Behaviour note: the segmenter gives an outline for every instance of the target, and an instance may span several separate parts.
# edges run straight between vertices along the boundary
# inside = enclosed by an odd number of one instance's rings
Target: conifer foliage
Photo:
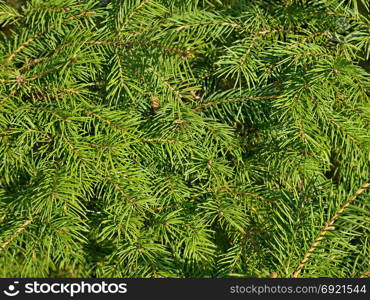
[[[286,277],[361,277],[369,275],[370,251],[369,219],[370,125],[369,78],[364,61],[370,58],[370,24],[367,12],[369,0],[115,0],[111,1],[45,0],[29,0],[20,8],[11,7],[11,1],[0,1],[0,276],[6,277]]]

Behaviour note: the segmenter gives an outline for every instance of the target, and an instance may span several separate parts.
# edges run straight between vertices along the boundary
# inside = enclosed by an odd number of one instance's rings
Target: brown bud
[[[190,93],[192,97],[196,99],[196,100],[200,100],[198,99],[202,98],[193,91],[190,92]]]
[[[187,49],[182,53],[181,58],[183,59],[190,58],[194,57],[193,56],[190,51],[190,49]]]
[[[153,96],[151,96],[152,106],[153,109],[159,108],[160,106],[160,101],[157,97]]]
[[[17,83],[20,84],[24,83],[24,77],[20,75],[19,74],[16,78]]]

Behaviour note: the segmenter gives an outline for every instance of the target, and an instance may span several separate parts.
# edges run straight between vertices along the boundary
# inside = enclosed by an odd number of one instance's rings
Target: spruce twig
[[[211,106],[227,103],[240,102],[247,101],[258,100],[275,99],[279,97],[278,95],[273,95],[269,96],[258,96],[244,97],[240,97],[229,99],[214,101],[202,104],[194,108],[195,112],[197,110],[200,110],[208,107]]]
[[[15,231],[11,237],[0,246],[0,251],[4,250],[8,245],[9,244],[29,225],[32,221],[31,219],[28,219]]]
[[[354,199],[355,199],[367,189],[370,185],[370,177],[369,180],[364,184],[350,197],[348,199],[335,213],[331,219],[326,223],[324,228],[323,229],[315,239],[310,248],[308,249],[303,258],[294,272],[292,276],[294,278],[298,277],[313,253],[317,248],[329,230],[334,230],[333,225],[335,222],[339,217],[351,203]]]

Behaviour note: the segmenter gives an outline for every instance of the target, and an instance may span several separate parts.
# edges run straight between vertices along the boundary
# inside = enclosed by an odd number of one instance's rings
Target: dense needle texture
[[[370,58],[369,0],[138,0],[87,1],[69,0],[29,0],[21,6],[0,0],[0,277],[364,277],[369,275],[370,249],[370,180],[370,124],[369,75],[366,61]]]

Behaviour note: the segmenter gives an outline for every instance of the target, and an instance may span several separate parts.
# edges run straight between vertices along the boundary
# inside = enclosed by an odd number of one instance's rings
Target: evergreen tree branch
[[[11,237],[0,246],[0,251],[3,251],[8,245],[9,244],[24,230],[26,229],[26,227],[33,221],[30,219],[28,220],[27,220],[18,228],[15,231]]]
[[[272,99],[276,99],[280,96],[276,95],[273,95],[269,96],[260,96],[242,97],[234,98],[216,101],[214,101],[206,103],[196,106],[193,110],[201,110],[210,106],[218,105],[226,103],[241,102],[245,101],[260,100]]]
[[[10,54],[6,60],[6,62],[5,66],[9,65],[11,62],[16,56],[19,53],[31,43],[46,33],[48,31],[42,31],[35,34],[30,37],[20,45],[19,46],[15,51]],[[96,13],[93,11],[85,11],[75,15],[67,18],[61,23],[67,23],[74,20],[85,16],[93,15]],[[58,24],[54,24],[48,28],[49,30],[54,28],[58,26]]]
[[[348,199],[335,213],[329,221],[325,225],[323,229],[315,239],[310,247],[305,254],[303,258],[291,276],[295,278],[298,277],[305,266],[309,260],[311,256],[324,238],[328,231],[334,230],[333,225],[335,222],[350,204],[370,186],[370,177],[369,180],[365,183],[350,197]]]

